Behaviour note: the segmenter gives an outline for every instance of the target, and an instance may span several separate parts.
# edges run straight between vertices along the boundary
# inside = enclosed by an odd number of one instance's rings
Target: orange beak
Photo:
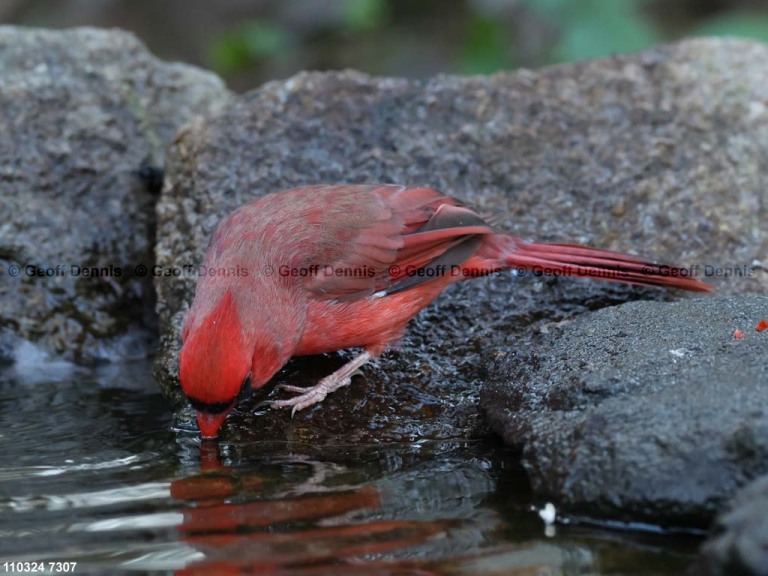
[[[220,428],[230,411],[230,410],[217,414],[211,414],[204,412],[197,412],[197,418],[198,424],[202,438],[216,438]]]

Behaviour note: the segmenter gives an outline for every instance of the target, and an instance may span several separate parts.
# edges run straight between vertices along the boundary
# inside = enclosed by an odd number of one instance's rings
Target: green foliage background
[[[323,69],[353,67],[374,73],[416,75],[433,67],[449,73],[485,74],[521,66],[534,67],[641,50],[659,42],[671,41],[687,36],[736,36],[768,41],[768,6],[761,2],[712,0],[697,3],[692,0],[336,0],[333,4],[335,18],[323,18],[314,29],[296,31],[268,14],[237,23],[211,40],[207,48],[207,64],[226,76],[262,69],[266,74],[279,76],[293,73],[292,67]],[[436,27],[447,28],[444,35],[436,33]],[[413,71],[398,69],[411,63]]]

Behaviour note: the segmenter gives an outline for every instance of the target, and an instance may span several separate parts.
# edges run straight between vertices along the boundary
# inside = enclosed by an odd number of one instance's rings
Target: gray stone
[[[757,576],[768,576],[768,475],[759,478],[741,490],[718,516],[712,530],[712,534],[702,546],[699,559],[689,572],[693,575],[724,576],[742,575]]]
[[[695,40],[632,55],[565,66],[471,78],[443,76],[424,81],[371,77],[354,72],[301,74],[247,93],[216,116],[187,125],[169,150],[167,180],[158,208],[158,263],[170,271],[200,264],[209,237],[222,217],[243,203],[272,191],[308,184],[348,182],[391,182],[431,186],[500,216],[500,229],[528,238],[586,243],[609,249],[637,252],[661,260],[746,270],[742,276],[710,278],[722,293],[768,290],[767,274],[752,268],[766,252],[764,170],[768,156],[768,116],[763,99],[768,90],[768,47],[757,43],[716,40]],[[391,352],[352,385],[331,395],[319,406],[290,418],[286,413],[243,406],[225,426],[224,438],[300,439],[307,442],[388,441],[469,437],[486,431],[475,406],[484,371],[481,360],[491,338],[501,335],[522,335],[544,323],[637,298],[677,298],[673,292],[637,289],[597,282],[509,276],[473,280],[454,287],[415,319],[400,348]],[[177,377],[180,322],[193,297],[195,274],[157,279],[162,340],[155,374],[166,394],[181,403]],[[307,386],[343,361],[331,354],[321,359],[297,359],[273,380]]]
[[[480,401],[494,429],[511,445],[522,448],[524,463],[535,491],[573,514],[584,514],[620,520],[643,520],[666,525],[706,526],[719,507],[749,480],[768,471],[768,353],[768,333],[754,330],[768,311],[768,296],[704,298],[672,303],[636,302],[600,310],[522,338],[498,343],[488,355],[489,373]],[[736,329],[743,330],[743,338],[733,337]]]
[[[154,58],[132,34],[114,30],[80,29],[49,31],[0,26],[0,326],[4,326],[0,348],[14,347],[16,342],[27,340],[69,359],[87,361],[144,355],[155,328],[152,277],[134,273],[136,265],[152,266],[156,199],[161,183],[165,147],[181,124],[196,115],[216,111],[231,97],[217,76],[185,65],[165,63]],[[96,277],[86,277],[81,270],[99,267]]]

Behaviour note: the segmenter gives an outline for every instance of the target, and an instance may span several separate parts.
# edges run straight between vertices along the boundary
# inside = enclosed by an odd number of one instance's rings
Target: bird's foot
[[[316,385],[307,388],[289,385],[280,385],[275,387],[298,395],[285,400],[273,400],[262,402],[261,405],[266,405],[275,408],[292,408],[291,414],[293,418],[296,412],[322,401],[330,393],[351,383],[352,376],[367,362],[373,357],[371,352],[365,350],[336,371],[319,381]]]
[[[324,378],[314,386],[308,387],[301,387],[289,385],[279,385],[275,388],[297,394],[294,397],[283,400],[276,400],[266,401],[262,404],[275,408],[292,408],[291,413],[292,418],[296,412],[320,402],[324,400],[328,394],[351,383],[351,377],[337,378],[335,373]]]

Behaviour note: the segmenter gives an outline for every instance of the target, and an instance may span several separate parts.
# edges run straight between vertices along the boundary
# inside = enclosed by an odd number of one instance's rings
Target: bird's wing
[[[393,185],[346,185],[317,188],[314,192],[323,196],[323,212],[308,218],[320,226],[309,264],[317,266],[317,272],[305,278],[304,287],[317,299],[354,300],[382,291],[389,293],[409,289],[434,279],[434,274],[417,274],[416,270],[445,266],[448,271],[453,264],[460,264],[473,255],[479,242],[479,235],[493,233],[490,222],[455,199],[428,188],[409,188]]]

